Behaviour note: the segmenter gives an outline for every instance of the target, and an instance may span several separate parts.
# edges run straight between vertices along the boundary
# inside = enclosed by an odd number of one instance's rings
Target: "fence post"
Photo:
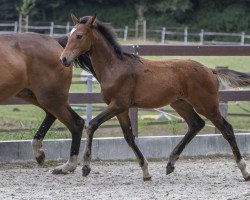
[[[124,41],[126,41],[128,36],[128,26],[125,26],[124,33]]]
[[[14,26],[14,32],[17,33],[18,29],[18,23],[19,22],[15,21]]]
[[[147,31],[146,26],[146,20],[143,20],[143,42],[147,41],[146,40],[146,29]]]
[[[187,45],[188,39],[188,27],[185,27],[184,32],[184,45]]]
[[[138,108],[130,108],[129,111],[129,115],[131,123],[131,127],[134,135],[136,137],[138,137]]]
[[[242,32],[241,37],[241,41],[240,45],[244,45],[245,36],[245,32]]]
[[[139,26],[139,22],[137,19],[135,22],[135,39],[138,39],[139,33],[138,34],[139,30],[138,32]]]
[[[67,22],[66,27],[66,34],[68,34],[70,30],[70,24],[71,23]]]
[[[222,102],[220,102],[219,105],[219,109],[223,117],[227,120],[228,114],[228,102],[226,101]],[[227,89],[225,85],[221,84],[220,85],[219,90],[223,90]],[[215,127],[215,132],[216,134],[220,134],[220,131],[216,128]],[[218,69],[228,69],[228,67],[215,67]]]
[[[50,31],[50,36],[53,36],[54,26],[54,22],[51,22]]]
[[[162,27],[161,38],[161,43],[164,44],[165,42],[165,38],[166,28],[164,27]]]
[[[205,30],[201,29],[200,36],[200,45],[203,45],[204,43],[204,31]]]
[[[90,121],[91,121],[92,117],[92,104],[87,104],[86,109],[86,126],[88,126]],[[93,76],[92,75],[88,75],[87,78],[87,92],[92,92],[93,90],[93,80],[92,82],[93,78],[92,80]]]

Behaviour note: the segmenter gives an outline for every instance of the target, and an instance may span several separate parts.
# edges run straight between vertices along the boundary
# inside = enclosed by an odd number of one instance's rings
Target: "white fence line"
[[[143,36],[143,40],[147,39],[145,38],[147,33],[154,33],[159,34],[160,42],[163,44],[172,40],[169,37],[175,36],[179,36],[177,37],[184,36],[182,41],[186,46],[190,41],[190,37],[198,37],[195,41],[200,43],[202,46],[205,42],[209,42],[213,44],[236,44],[243,45],[246,43],[245,39],[250,39],[250,35],[246,35],[244,32],[238,33],[216,32],[205,31],[202,29],[198,32],[190,32],[187,27],[182,29],[176,27],[174,31],[173,28],[162,27],[161,29],[156,29],[152,30],[150,29],[146,30],[142,30]],[[72,27],[68,21],[66,25],[58,24],[54,24],[54,22],[51,22],[50,25],[44,26],[34,26],[32,25],[24,26],[26,31],[32,31],[36,32],[43,31],[43,33],[53,36],[62,36],[67,34],[73,26]],[[13,23],[0,23],[0,34],[16,33],[18,30],[18,21]],[[238,37],[239,42],[218,41],[213,40],[211,41],[205,40],[207,36],[232,37]],[[135,29],[125,26],[124,28],[114,29],[116,33],[123,33],[122,39],[125,41],[129,38],[129,31],[135,35]]]

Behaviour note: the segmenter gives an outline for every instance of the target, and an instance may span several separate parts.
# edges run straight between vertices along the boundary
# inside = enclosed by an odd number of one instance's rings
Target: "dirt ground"
[[[152,181],[147,182],[143,182],[141,171],[137,163],[132,161],[120,162],[107,162],[97,161],[92,163],[92,170],[90,175],[85,178],[81,176],[81,169],[80,165],[75,172],[67,175],[52,175],[50,171],[53,167],[46,167],[40,168],[33,164],[0,164],[0,199],[8,200],[9,199],[20,199],[24,200],[29,199],[35,200],[52,199],[64,200],[73,199],[80,199],[93,200],[97,199],[106,200],[117,200],[121,199],[132,200],[156,200],[161,199],[178,200],[200,200],[208,199],[223,200],[245,200],[250,199],[250,182],[245,182],[232,158],[207,158],[193,159],[182,159],[176,163],[176,171],[169,175],[165,175],[165,161],[149,161],[149,169],[152,176]],[[248,167],[250,167],[250,159],[247,159]]]

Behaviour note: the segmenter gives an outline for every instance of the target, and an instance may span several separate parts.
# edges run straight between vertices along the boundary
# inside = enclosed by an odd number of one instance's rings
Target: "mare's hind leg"
[[[35,156],[36,160],[39,165],[42,165],[44,162],[45,158],[45,154],[44,152],[42,143],[45,136],[48,131],[56,119],[53,115],[45,110],[46,114],[45,118],[37,131],[32,141],[32,144],[33,152]]]
[[[45,111],[46,114],[45,118],[37,131],[32,141],[32,146],[34,155],[39,165],[42,165],[44,162],[45,158],[45,154],[43,149],[42,146],[43,139],[53,123],[56,119],[54,116],[43,108],[41,106],[38,102],[34,94],[31,90],[27,89],[24,89],[16,95],[18,97],[25,100],[26,101],[41,108]]]
[[[199,131],[204,127],[205,123],[200,117],[194,110],[192,106],[190,104],[183,100],[178,100],[170,105],[187,123],[188,125],[188,131],[183,138],[177,145],[171,153],[169,157],[169,160],[166,169],[166,174],[169,174],[174,171],[174,166],[176,161],[178,160],[179,156],[184,149],[186,145],[190,142]]]
[[[211,120],[214,125],[215,125],[217,129],[219,129],[223,136],[228,142],[229,143],[231,148],[237,164],[239,169],[240,169],[244,179],[247,181],[250,181],[250,175],[247,170],[246,167],[246,163],[244,159],[241,154],[237,144],[233,129],[231,125],[222,117],[219,111],[219,110],[216,111],[212,113],[214,114],[208,113],[210,114],[206,117]]]
[[[117,116],[118,119],[122,129],[124,136],[125,139],[129,146],[131,147],[134,152],[136,156],[139,161],[139,164],[143,172],[143,180],[146,181],[151,180],[151,177],[148,171],[148,163],[144,156],[138,147],[135,142],[135,137],[133,134],[131,124],[128,113],[128,111],[125,112]]]

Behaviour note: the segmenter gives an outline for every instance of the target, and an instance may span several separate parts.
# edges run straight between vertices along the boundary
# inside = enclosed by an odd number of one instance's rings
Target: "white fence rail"
[[[198,43],[201,45],[209,43],[210,44],[214,44],[225,45],[230,44],[239,45],[243,45],[247,44],[246,39],[250,39],[250,35],[246,35],[245,32],[237,33],[215,32],[210,32],[203,29],[199,31],[192,31],[187,28],[189,27],[179,28],[163,27],[160,29],[147,29],[143,28],[140,32],[142,33],[144,42],[147,36],[147,40],[155,40],[155,38],[160,38],[160,44],[168,43],[172,41],[180,42],[186,45],[193,42]],[[67,34],[73,26],[72,27],[68,21],[65,25],[59,24],[54,24],[54,22],[51,22],[50,25],[44,26],[35,26],[33,25],[23,26],[26,31],[38,32],[50,35],[51,36],[62,36]],[[123,28],[115,29],[116,33],[118,33],[119,37],[125,41],[129,38],[140,38],[138,35],[138,30],[136,30],[127,26]],[[14,33],[18,32],[19,26],[17,21],[12,23],[0,23],[0,34]],[[236,38],[237,41],[233,40],[233,41],[228,40],[231,38]],[[154,38],[149,34],[154,34]],[[216,39],[210,39],[214,37]],[[220,40],[217,39],[219,36]],[[194,38],[196,39],[189,39]]]

